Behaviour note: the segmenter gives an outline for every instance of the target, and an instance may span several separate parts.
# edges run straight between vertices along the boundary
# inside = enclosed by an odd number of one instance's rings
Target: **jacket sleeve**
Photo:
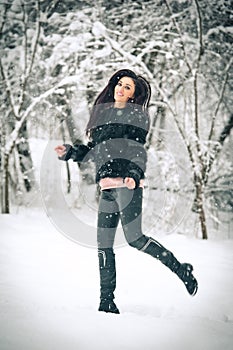
[[[144,178],[144,173],[146,169],[147,155],[145,148],[141,145],[135,142],[130,141],[128,149],[127,152],[127,157],[130,161],[128,165],[125,173],[125,177],[129,177],[133,178],[136,184],[135,188],[137,188],[138,187],[140,183],[140,179]]]
[[[86,162],[93,159],[92,158],[93,156],[91,151],[94,146],[95,145],[91,142],[90,142],[86,145],[83,144],[72,146],[68,144],[64,144],[64,145],[66,148],[66,153],[61,157],[59,157],[60,160],[69,161],[67,160],[71,159],[75,162]]]

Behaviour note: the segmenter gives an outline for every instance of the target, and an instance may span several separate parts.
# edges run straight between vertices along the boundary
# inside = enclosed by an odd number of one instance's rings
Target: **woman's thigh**
[[[120,217],[125,236],[126,239],[129,244],[139,238],[143,235],[142,230],[142,207],[143,191],[141,187],[135,190],[130,190],[126,188],[122,188],[118,190],[117,202],[118,204],[120,213]]]
[[[106,190],[102,191],[99,201],[98,218],[97,236],[98,248],[112,248],[114,243],[116,231],[119,221],[119,208],[116,199],[116,193],[115,189]]]

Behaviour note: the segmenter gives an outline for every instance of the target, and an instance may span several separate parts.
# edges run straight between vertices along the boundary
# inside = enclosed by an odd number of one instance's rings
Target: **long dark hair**
[[[135,91],[133,99],[129,99],[128,104],[140,105],[145,113],[147,113],[147,109],[149,105],[151,94],[151,88],[149,82],[144,78],[140,75],[137,75],[132,71],[128,69],[122,69],[113,74],[113,75],[109,80],[107,86],[103,90],[97,97],[94,103],[92,111],[86,129],[87,133],[96,123],[98,116],[98,111],[99,109],[95,106],[104,104],[108,106],[114,103],[114,89],[118,82],[122,77],[129,77],[134,81],[135,85]]]

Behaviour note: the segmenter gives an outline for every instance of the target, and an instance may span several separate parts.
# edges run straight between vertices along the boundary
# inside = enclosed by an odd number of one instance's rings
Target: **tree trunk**
[[[202,239],[208,239],[207,229],[206,220],[205,214],[203,200],[202,203],[200,207],[199,218],[201,226],[202,235]]]
[[[9,155],[5,155],[4,158],[4,166],[3,173],[2,194],[3,203],[2,204],[2,214],[8,214],[10,213],[10,209],[9,192]]]
[[[149,114],[153,115],[152,121],[147,139],[146,148],[147,150],[150,149],[152,142],[153,144],[153,139],[156,138],[156,150],[159,150],[164,144],[164,139],[165,121],[165,117],[166,115],[164,106],[158,106],[155,112],[151,114],[151,113]],[[156,128],[155,129],[157,123],[158,124],[160,125]],[[157,131],[157,134],[154,133]]]
[[[17,144],[17,150],[19,155],[20,167],[23,176],[25,188],[28,193],[32,188],[35,182],[35,179],[33,167],[33,162],[31,156],[30,148],[28,140],[28,134],[26,121],[22,126],[22,127],[19,134],[19,140],[20,140]]]
[[[204,205],[204,185],[202,179],[198,178],[200,177],[195,176],[195,183],[194,181],[195,187],[195,198],[194,203],[192,209],[196,214],[197,212],[199,216],[200,226],[201,224],[202,239],[208,239],[207,227],[206,223],[206,219]]]

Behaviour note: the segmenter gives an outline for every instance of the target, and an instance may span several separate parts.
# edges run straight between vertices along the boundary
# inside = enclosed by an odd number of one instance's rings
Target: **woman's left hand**
[[[128,189],[134,189],[136,185],[136,184],[133,178],[127,177],[125,177],[124,182],[126,185]]]

